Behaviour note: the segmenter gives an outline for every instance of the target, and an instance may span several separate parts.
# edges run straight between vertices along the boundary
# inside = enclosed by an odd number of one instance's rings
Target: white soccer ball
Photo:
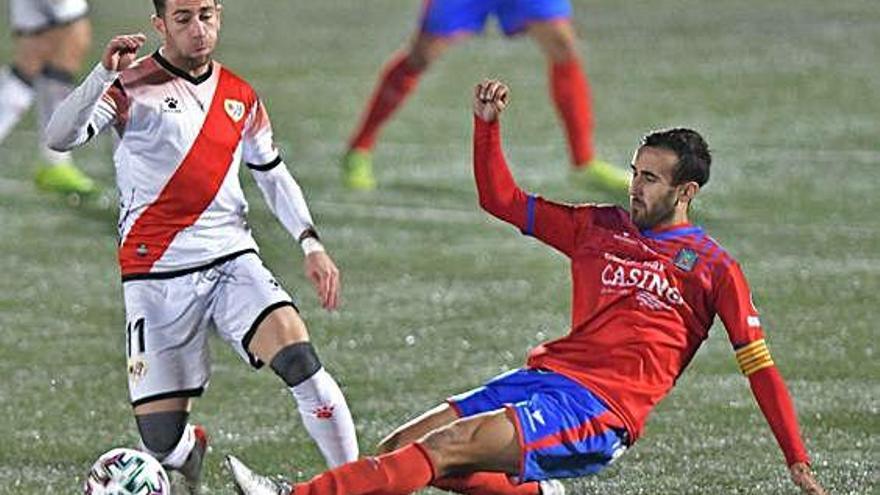
[[[101,455],[91,468],[84,484],[84,494],[89,495],[167,495],[171,493],[169,478],[161,464],[154,458],[148,454],[136,450],[124,448],[116,448]]]

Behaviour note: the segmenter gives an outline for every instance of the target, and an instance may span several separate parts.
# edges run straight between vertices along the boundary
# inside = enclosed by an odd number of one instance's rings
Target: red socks
[[[448,477],[432,481],[434,472],[430,458],[419,444],[411,444],[393,452],[377,457],[368,457],[341,466],[314,477],[309,482],[295,485],[292,495],[408,495],[431,484],[431,486],[445,490],[470,495],[540,495],[540,490],[538,482],[530,482],[517,485],[511,482],[507,474],[482,472],[459,477]]]
[[[480,472],[462,477],[447,477],[432,481],[431,486],[445,490],[468,495],[540,495],[540,490],[538,482],[529,482],[518,485],[513,484],[507,474],[499,473]]]
[[[593,121],[590,88],[586,77],[577,58],[573,58],[568,61],[561,63],[553,63],[550,70],[550,82],[552,99],[563,122],[568,139],[571,159],[574,166],[584,166],[595,157],[592,140],[593,128]]]
[[[377,457],[368,457],[341,466],[314,477],[310,482],[295,485],[292,495],[408,495],[428,485],[433,477],[433,466],[425,451],[417,444],[411,444],[393,452]]]
[[[349,144],[350,148],[368,151],[372,149],[381,126],[399,107],[417,85],[421,71],[410,68],[406,60],[406,53],[400,52],[388,61],[383,69],[379,84],[372,96],[364,117]]]

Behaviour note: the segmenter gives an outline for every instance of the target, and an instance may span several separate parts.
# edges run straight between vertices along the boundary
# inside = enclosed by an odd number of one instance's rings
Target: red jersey
[[[788,393],[764,343],[762,327],[744,276],[737,262],[699,227],[687,224],[651,231],[640,231],[623,208],[612,206],[558,204],[524,192],[517,187],[505,163],[501,149],[499,125],[476,119],[474,160],[475,173],[482,206],[492,214],[518,227],[523,232],[557,249],[570,258],[573,283],[571,329],[564,337],[538,346],[529,353],[528,366],[552,370],[578,381],[604,400],[621,419],[633,442],[640,436],[650,411],[671,389],[705,339],[716,315],[721,317],[743,373],[749,376],[759,402],[790,463],[807,460]]]

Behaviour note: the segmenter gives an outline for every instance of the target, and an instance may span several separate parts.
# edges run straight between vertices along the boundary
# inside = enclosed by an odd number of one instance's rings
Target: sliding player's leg
[[[380,495],[400,495],[409,494],[427,486],[434,479],[457,473],[488,470],[515,473],[518,469],[520,456],[516,430],[506,409],[462,419],[429,434],[422,440],[381,456],[364,458],[318,475],[308,482],[289,486],[279,486],[264,477],[257,475],[235,458],[228,458],[228,464],[237,487],[246,495],[289,493],[297,495]]]
[[[453,476],[433,480],[431,486],[453,492],[474,495],[536,495],[541,493],[537,482],[516,484],[506,475],[502,473],[479,472],[472,474]],[[433,431],[453,423],[461,417],[457,408],[447,403],[438,406],[401,426],[381,441],[377,449],[377,454],[387,454],[404,446],[415,442]],[[502,407],[500,402],[489,410],[494,410]]]

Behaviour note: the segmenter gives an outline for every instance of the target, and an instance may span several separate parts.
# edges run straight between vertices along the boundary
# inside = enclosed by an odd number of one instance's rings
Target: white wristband
[[[300,245],[305,255],[307,256],[315,252],[325,252],[325,248],[319,240],[313,237],[307,237],[301,241]]]

